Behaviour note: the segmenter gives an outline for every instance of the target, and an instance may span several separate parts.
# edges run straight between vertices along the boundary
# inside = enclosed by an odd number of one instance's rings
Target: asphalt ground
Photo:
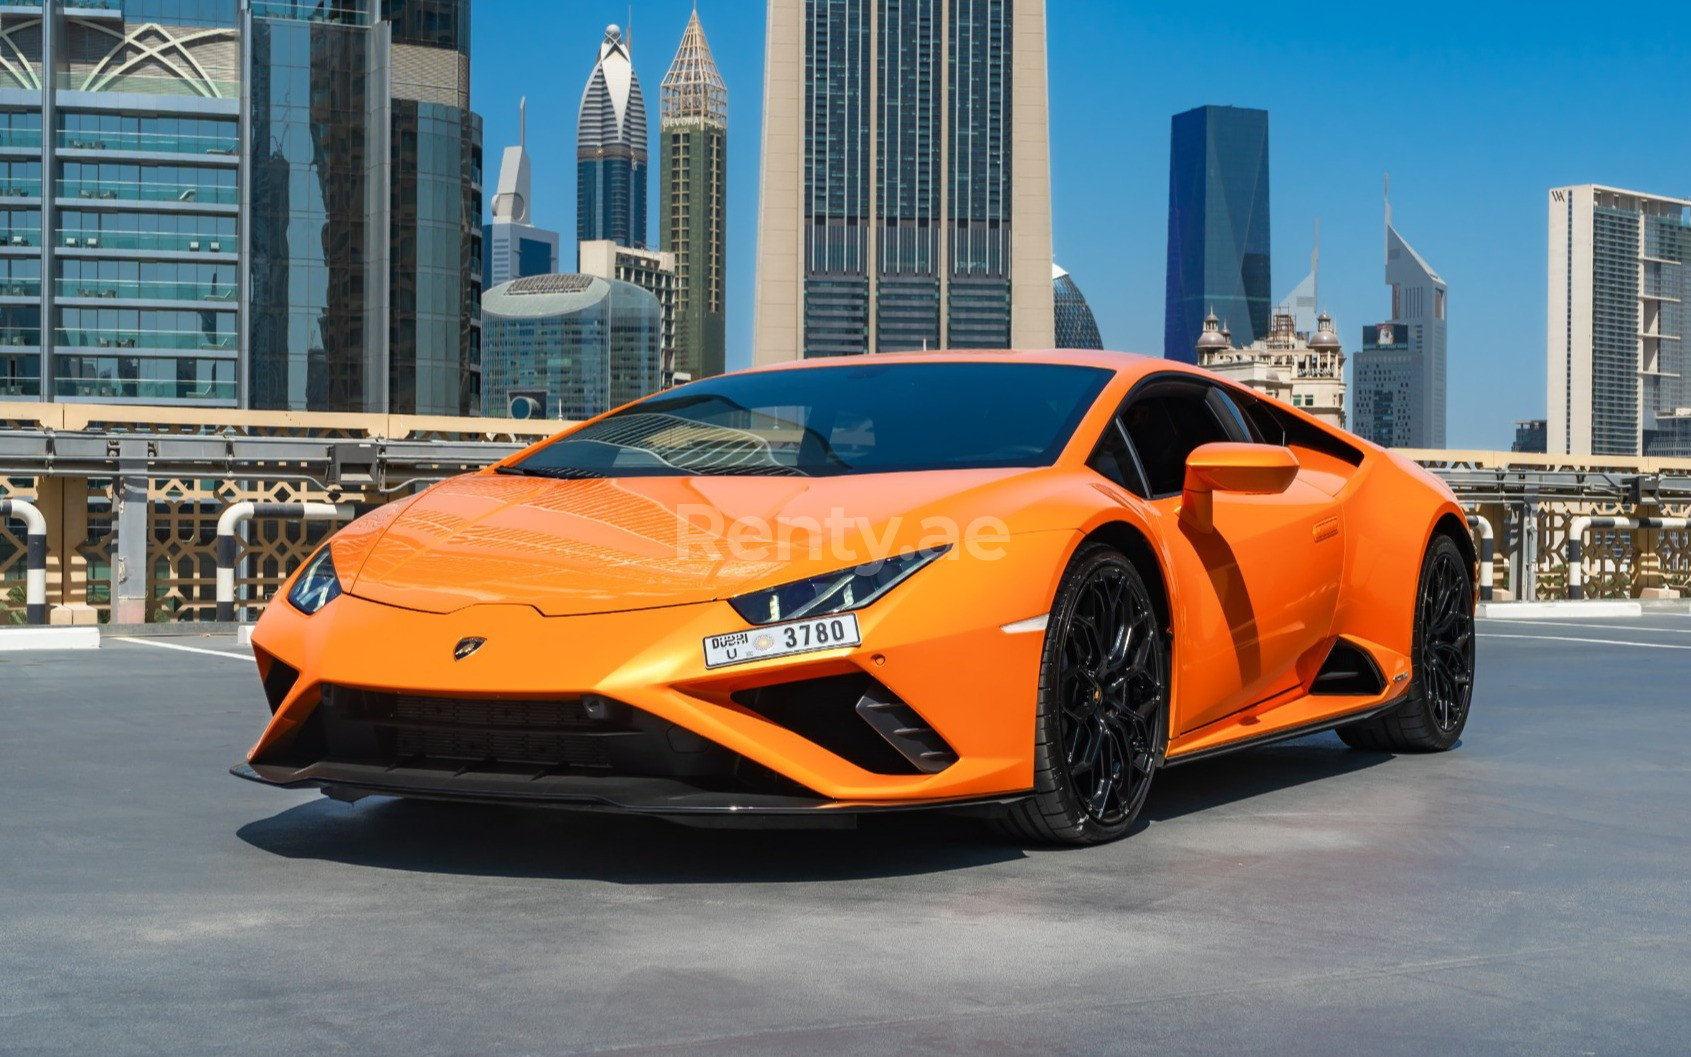
[[[219,1054],[1129,1054],[1687,1054],[1691,1044],[1691,617],[1655,615],[1629,621],[1481,622],[1478,692],[1463,744],[1440,757],[1397,757],[1348,750],[1330,733],[1160,774],[1139,832],[1112,846],[1060,851],[1004,843],[970,824],[938,817],[883,818],[854,831],[712,831],[638,819],[369,799],[354,805],[240,782],[225,772],[257,736],[265,710],[250,659],[221,639],[106,641],[98,653],[0,654],[0,1053],[36,1055]]]

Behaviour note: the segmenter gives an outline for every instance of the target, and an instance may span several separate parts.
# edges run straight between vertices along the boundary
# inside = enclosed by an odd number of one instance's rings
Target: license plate
[[[856,614],[847,613],[755,628],[749,630],[708,637],[703,642],[706,668],[714,668],[777,657],[858,645],[861,641]]]

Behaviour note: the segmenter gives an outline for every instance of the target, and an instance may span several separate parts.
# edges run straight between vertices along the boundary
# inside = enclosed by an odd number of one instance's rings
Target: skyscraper
[[[1691,456],[1691,351],[1686,348],[1687,303],[1691,303],[1691,202],[1595,185],[1556,188],[1549,192],[1548,373],[1548,452],[1555,454]]]
[[[754,359],[758,362],[924,348],[1050,347],[1054,332],[1046,78],[1046,21],[1044,0],[769,0]]]
[[[608,26],[580,103],[577,140],[578,173],[577,242],[608,239],[620,245],[643,248],[647,238],[647,191],[648,133],[644,98],[632,66],[628,42],[618,25]]]
[[[660,89],[660,166],[662,177],[659,219],[661,247],[674,255],[675,283],[674,371],[693,379],[718,374],[725,370],[725,266],[726,260],[727,92],[708,45],[695,8],[674,59]]]
[[[1383,446],[1425,449],[1443,448],[1446,443],[1447,361],[1447,285],[1394,227],[1389,196],[1385,204],[1385,280],[1391,291],[1391,315],[1385,322],[1365,328],[1361,352],[1354,357],[1353,428],[1358,434]]]
[[[487,233],[487,288],[521,277],[558,273],[560,234],[533,226],[532,184],[529,157],[526,151],[526,102],[520,102],[519,143],[505,149],[492,202],[492,222]]]
[[[0,5],[0,32],[11,58],[0,71],[1,231],[0,302],[0,396],[309,410],[461,413],[476,407],[480,259],[480,121],[468,108],[469,1],[463,0],[261,4],[222,0],[133,0],[117,3]]]
[[[1227,106],[1205,106],[1176,115],[1172,121],[1164,358],[1192,363],[1205,316],[1213,310],[1232,331],[1241,348],[1269,334],[1271,308],[1271,273],[1268,112]]]
[[[1353,357],[1352,415],[1351,428],[1357,435],[1386,447],[1416,448],[1434,446],[1417,439],[1416,424],[1420,419],[1425,390],[1421,385],[1423,357],[1412,347],[1411,328],[1406,325],[1387,322],[1364,328],[1361,351]]]
[[[1065,269],[1053,263],[1054,316],[1055,330],[1054,347],[1072,349],[1103,349],[1103,343],[1094,315],[1082,292]]]

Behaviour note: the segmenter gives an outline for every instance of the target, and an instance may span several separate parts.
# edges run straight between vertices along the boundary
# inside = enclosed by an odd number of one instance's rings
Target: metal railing
[[[31,503],[46,519],[45,593],[49,615],[59,607],[90,607],[118,622],[206,619],[259,612],[277,586],[332,530],[330,523],[294,515],[235,518],[220,536],[218,523],[246,503],[256,512],[334,510],[336,518],[361,514],[439,480],[478,468],[556,430],[562,423],[494,419],[242,412],[234,410],[0,402],[0,497]],[[1481,565],[1481,597],[1527,599],[1636,596],[1691,588],[1691,460],[1573,459],[1500,453],[1403,452],[1446,481],[1467,509]],[[26,619],[27,533],[0,521],[0,621]],[[1567,543],[1589,530],[1590,540],[1573,549]]]
[[[421,416],[309,414],[66,403],[36,404],[0,402],[0,495],[29,502],[42,510],[48,524],[46,589],[49,617],[63,607],[92,609],[94,618],[122,623],[213,619],[223,612],[250,616],[261,610],[282,580],[319,545],[333,527],[323,521],[267,515],[280,509],[334,510],[337,517],[353,517],[447,477],[473,470],[558,429],[563,424]],[[0,622],[24,620],[23,583],[24,539],[0,523]],[[236,554],[219,542],[218,523],[244,503],[263,516],[228,522]]]

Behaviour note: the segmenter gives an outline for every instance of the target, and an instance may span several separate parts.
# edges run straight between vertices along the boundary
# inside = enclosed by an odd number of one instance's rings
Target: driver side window
[[[1146,498],[1157,498],[1180,493],[1183,487],[1186,460],[1192,451],[1205,443],[1229,441],[1235,439],[1214,413],[1202,387],[1191,385],[1172,385],[1156,387],[1134,398],[1120,414],[1120,421],[1142,464],[1151,494]]]

